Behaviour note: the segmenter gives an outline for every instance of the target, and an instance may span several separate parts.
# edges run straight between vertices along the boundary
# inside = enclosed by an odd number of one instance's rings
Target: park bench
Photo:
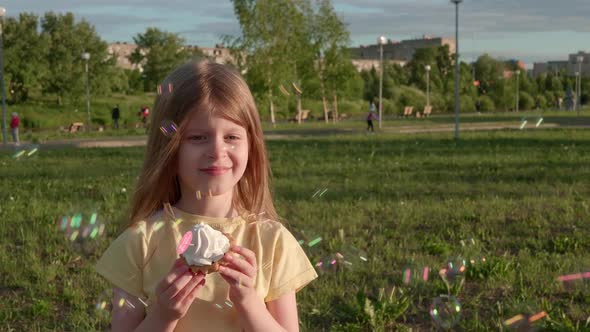
[[[403,116],[406,117],[410,117],[412,114],[413,110],[413,106],[406,106],[404,109],[404,111]]]
[[[303,122],[308,119],[310,111],[311,110],[302,110],[300,114],[299,112],[295,117],[288,119],[288,122],[297,122],[299,121],[298,116],[301,116],[301,121]]]
[[[68,130],[69,133],[74,133],[80,130],[84,127],[84,123],[80,122],[73,122],[75,123],[71,123]]]
[[[422,114],[425,117],[429,117],[427,116],[431,115],[432,111],[432,106],[425,106]]]

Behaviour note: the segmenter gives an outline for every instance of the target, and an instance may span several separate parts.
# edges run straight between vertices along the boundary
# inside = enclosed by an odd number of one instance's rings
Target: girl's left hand
[[[228,264],[220,266],[219,271],[221,275],[228,283],[230,287],[229,296],[231,301],[235,303],[241,303],[251,298],[256,298],[256,292],[254,283],[257,273],[257,268],[256,257],[253,251],[243,247],[237,246],[232,246],[229,252],[225,254],[224,261]],[[243,259],[235,254],[237,254],[243,257]]]

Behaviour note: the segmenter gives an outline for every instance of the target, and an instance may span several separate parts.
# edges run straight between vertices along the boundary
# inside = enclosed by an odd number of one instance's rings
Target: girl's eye
[[[202,141],[206,139],[206,137],[202,135],[193,135],[188,137],[189,140],[198,141]]]
[[[234,135],[231,135],[227,136],[227,139],[232,140],[238,140],[240,139],[239,136]]]

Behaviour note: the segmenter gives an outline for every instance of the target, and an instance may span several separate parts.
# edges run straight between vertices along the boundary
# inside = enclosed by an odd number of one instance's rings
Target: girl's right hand
[[[205,275],[201,272],[193,273],[180,257],[176,261],[169,273],[159,282],[156,288],[155,293],[157,300],[155,309],[161,318],[166,321],[177,321],[185,315],[197,295],[199,289],[203,287],[205,283]]]

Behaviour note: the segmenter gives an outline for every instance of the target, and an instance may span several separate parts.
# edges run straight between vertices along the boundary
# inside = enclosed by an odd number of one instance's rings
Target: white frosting
[[[189,265],[202,266],[210,265],[214,262],[220,260],[229,249],[230,245],[229,239],[222,233],[205,224],[198,224],[193,227],[192,232],[192,241],[188,248],[182,255],[186,260]]]

